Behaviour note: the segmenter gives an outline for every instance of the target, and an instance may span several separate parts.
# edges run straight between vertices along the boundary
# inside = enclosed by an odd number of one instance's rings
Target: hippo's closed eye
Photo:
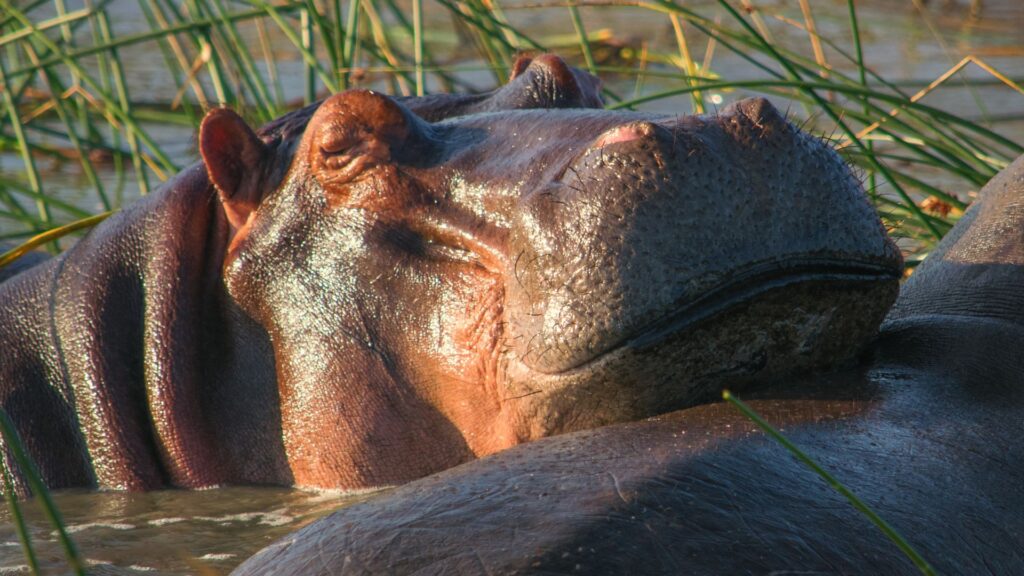
[[[472,246],[463,239],[464,234],[450,226],[427,221],[429,219],[420,219],[386,229],[384,235],[389,242],[418,257],[438,262],[465,263],[483,266],[482,259],[477,246]]]

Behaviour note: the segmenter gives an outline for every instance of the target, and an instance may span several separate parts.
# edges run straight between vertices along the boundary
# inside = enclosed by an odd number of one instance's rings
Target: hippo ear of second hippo
[[[265,145],[239,115],[225,107],[208,112],[202,123],[199,135],[199,148],[210,179],[218,191],[226,216],[234,231],[244,227],[260,201],[259,178],[266,151]]]
[[[571,67],[561,58],[553,54],[542,54],[533,58],[524,55],[519,57],[515,62],[507,85],[496,94],[494,98],[496,109],[521,108],[604,108],[601,93],[602,84],[600,79],[584,71]]]

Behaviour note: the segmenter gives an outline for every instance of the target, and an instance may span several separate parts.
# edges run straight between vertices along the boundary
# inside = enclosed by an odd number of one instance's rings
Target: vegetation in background
[[[1009,91],[1022,92],[1018,85],[972,53],[917,93],[874,73],[862,55],[863,32],[853,0],[847,0],[848,21],[840,41],[821,35],[809,0],[793,1],[789,11],[760,9],[753,0],[705,1],[696,8],[663,0],[542,0],[503,5],[497,0],[336,0],[87,0],[72,9],[65,0],[0,0],[0,231],[0,240],[19,241],[63,224],[117,208],[172,176],[190,158],[180,145],[210,106],[231,105],[259,124],[330,92],[362,84],[404,95],[481,88],[481,76],[492,85],[504,82],[518,53],[556,51],[609,81],[605,97],[610,108],[637,108],[686,95],[693,111],[702,112],[721,102],[727,91],[757,92],[792,101],[791,116],[805,127],[826,137],[861,170],[872,197],[893,233],[904,238],[912,265],[947,231],[968,203],[964,191],[976,190],[1024,149],[986,126],[924,103],[921,98],[951,82],[971,84],[958,75],[965,66],[980,66]],[[587,30],[586,18],[602,19],[607,22],[635,19],[662,23],[671,33],[650,42],[607,28]],[[71,203],[46,181],[53,165],[66,172],[76,166],[85,197]],[[174,92],[157,93],[131,82],[145,53],[145,74],[165,79]],[[742,77],[724,77],[715,71],[723,53],[746,62]],[[923,24],[934,26],[919,0],[908,0],[906,10],[919,9]],[[117,26],[113,16],[131,13],[137,20],[131,27]],[[535,14],[565,27],[537,30]],[[939,186],[922,171],[957,187]]]

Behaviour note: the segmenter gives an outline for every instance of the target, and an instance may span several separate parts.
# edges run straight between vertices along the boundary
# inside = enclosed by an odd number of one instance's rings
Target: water
[[[346,495],[307,492],[279,488],[231,487],[199,491],[168,490],[145,493],[67,491],[55,493],[55,500],[63,515],[66,525],[82,556],[89,564],[118,569],[125,574],[193,574],[202,576],[226,573],[243,560],[274,540],[340,507],[368,498],[369,492]],[[24,507],[36,551],[44,573],[67,572],[62,550],[54,532],[37,505],[29,501]],[[28,572],[9,511],[4,507],[0,512],[0,575]]]

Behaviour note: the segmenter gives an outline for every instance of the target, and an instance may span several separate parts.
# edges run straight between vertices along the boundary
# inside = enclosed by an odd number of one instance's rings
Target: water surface
[[[61,491],[53,495],[83,559],[90,564],[118,574],[194,574],[198,576],[224,574],[270,542],[340,507],[365,500],[372,492],[349,494],[307,492],[282,488],[231,487],[198,491],[166,490],[144,493]],[[24,510],[41,567],[46,574],[67,573],[67,565],[55,533],[36,502],[24,502]],[[10,511],[4,505],[0,509],[0,575],[29,573],[14,527]]]

